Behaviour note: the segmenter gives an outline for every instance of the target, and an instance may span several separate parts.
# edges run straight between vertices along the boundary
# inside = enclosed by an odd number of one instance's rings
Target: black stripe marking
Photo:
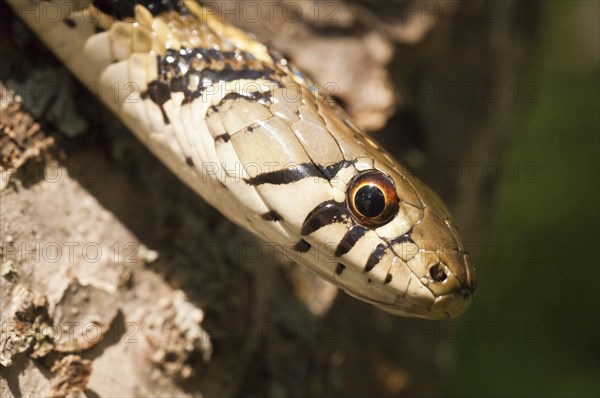
[[[387,249],[387,247],[385,244],[379,243],[373,250],[368,259],[364,269],[364,272],[370,272],[379,262],[381,260]]]
[[[194,165],[194,162],[192,158],[190,157],[186,157],[186,164],[191,167],[195,166]]]
[[[335,251],[334,256],[339,257],[345,254],[352,249],[357,242],[368,230],[360,225],[353,225],[346,233],[338,245]]]
[[[265,184],[271,184],[280,185],[292,183],[308,177],[321,177],[321,173],[319,171],[311,162],[299,164],[293,167],[275,171],[263,173],[251,178],[245,179],[248,184],[255,186]]]
[[[168,117],[163,107],[166,102],[171,99],[171,93],[168,85],[159,81],[152,81],[148,86],[147,92],[142,93],[141,97],[144,99],[148,97],[155,103],[158,105],[161,111],[165,124],[169,124],[170,122]]]
[[[67,18],[62,21],[70,28],[75,28],[76,26],[76,24],[74,20],[69,18]]]
[[[344,264],[338,263],[335,270],[335,274],[337,275],[341,275],[345,269],[346,268]]]
[[[230,92],[225,95],[216,106],[217,107],[218,107],[225,103],[225,102],[230,100],[234,102],[239,100],[241,99],[245,99],[247,98],[243,95],[237,92]]]
[[[306,253],[307,252],[311,249],[311,245],[303,239],[296,243],[296,244],[293,249],[298,252],[302,253]]]
[[[332,200],[324,202],[319,205],[309,213],[302,226],[301,233],[303,236],[311,234],[316,231],[325,226],[334,223],[341,223],[352,222],[351,216],[346,208],[341,204]]]
[[[325,167],[318,165],[317,166],[326,178],[328,180],[330,180],[334,178],[338,173],[341,169],[348,167],[352,165],[352,162],[346,160],[342,160],[342,161],[329,165]]]
[[[259,102],[268,103],[272,103],[273,101],[273,95],[271,91],[259,92],[258,91],[250,94],[250,98],[255,101]]]
[[[217,141],[222,140],[224,142],[229,142],[229,141],[231,137],[228,133],[224,133],[224,134],[219,135],[214,138],[216,142]]]
[[[389,272],[385,277],[384,284],[389,284],[392,280],[392,276]]]
[[[177,77],[173,77],[170,83],[171,91],[176,92],[183,92],[186,86],[183,77],[179,76],[175,76]]]
[[[182,105],[187,104],[200,97],[206,89],[216,83],[240,80],[250,80],[265,79],[273,82],[283,88],[282,80],[285,75],[283,71],[266,62],[259,61],[251,54],[244,51],[224,52],[215,49],[197,48],[177,50],[168,49],[163,56],[157,56],[157,66],[158,78],[150,83],[145,94],[160,106],[167,101],[163,99],[165,93],[183,93]],[[241,98],[263,104],[272,102],[272,91],[263,92],[255,91],[254,92],[228,93],[217,106],[211,106],[211,111],[218,112],[218,106],[226,101],[231,100],[237,101]],[[126,2],[133,3],[139,2],[160,3],[168,3],[176,0],[163,0],[159,1],[147,0],[93,0],[104,3],[106,9],[111,9],[114,2],[116,6]],[[183,64],[192,66],[183,72],[179,66]],[[152,94],[151,90],[160,90]]]
[[[283,221],[283,219],[281,215],[275,211],[272,210],[268,212],[261,215],[261,218],[266,221],[270,221],[274,222]]]
[[[411,231],[410,231],[404,235],[400,236],[396,238],[391,241],[390,242],[391,245],[395,244],[410,243],[415,243],[412,239],[410,235]]]

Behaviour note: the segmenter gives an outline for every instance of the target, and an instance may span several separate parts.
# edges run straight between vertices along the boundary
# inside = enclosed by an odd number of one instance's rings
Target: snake
[[[446,319],[461,315],[471,303],[476,287],[474,268],[447,208],[436,194],[351,121],[343,109],[321,93],[316,84],[285,57],[233,25],[226,24],[203,4],[192,0],[7,0],[12,8],[63,63],[170,170],[201,197],[236,224],[283,250],[294,260],[351,295],[393,315],[430,319]]]

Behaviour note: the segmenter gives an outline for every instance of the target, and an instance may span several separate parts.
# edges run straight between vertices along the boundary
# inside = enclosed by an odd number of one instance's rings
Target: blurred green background
[[[446,380],[448,395],[462,397],[600,397],[599,307],[600,299],[599,222],[600,80],[598,56],[600,8],[597,1],[555,2],[545,1],[539,54],[529,79],[539,87],[537,103],[529,104],[522,114],[512,147],[506,159],[505,169],[515,172],[505,176],[500,188],[489,248],[476,259],[479,287],[473,306],[461,322],[463,331],[473,332],[457,339],[457,352]],[[494,247],[503,249],[501,254],[496,253]]]

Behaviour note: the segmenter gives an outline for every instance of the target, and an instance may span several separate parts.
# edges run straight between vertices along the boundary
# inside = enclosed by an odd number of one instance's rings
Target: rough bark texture
[[[0,8],[0,79],[4,84],[0,113],[0,152],[3,170],[0,197],[1,281],[0,396],[195,396],[218,397],[253,396],[439,396],[442,370],[452,364],[452,354],[443,343],[439,324],[395,318],[340,293],[329,309],[331,290],[235,226],[203,202],[145,150],[117,121],[74,81],[2,2]],[[431,184],[448,203],[468,242],[482,239],[490,215],[494,181],[481,172],[484,165],[500,161],[521,102],[515,99],[510,88],[524,83],[539,10],[516,2],[501,2],[501,16],[494,20],[483,10],[493,3],[436,2],[438,8],[425,12],[420,3],[367,0],[322,2],[316,19],[313,2],[282,2],[259,19],[241,2],[217,1],[224,18],[251,31],[287,55],[337,97],[359,124],[376,131],[375,137]],[[494,82],[502,93],[491,100],[482,89]],[[463,177],[456,179],[445,173],[456,166]],[[457,99],[451,91],[457,83],[462,92]],[[461,18],[450,18],[455,9],[464,11]]]

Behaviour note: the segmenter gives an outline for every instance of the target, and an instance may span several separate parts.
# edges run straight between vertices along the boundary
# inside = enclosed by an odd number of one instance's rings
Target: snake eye
[[[369,227],[378,227],[383,225],[390,221],[397,213],[399,206],[399,201],[393,180],[388,175],[376,170],[370,170],[361,173],[356,176],[350,181],[347,192],[347,204],[354,217],[362,224]]]

